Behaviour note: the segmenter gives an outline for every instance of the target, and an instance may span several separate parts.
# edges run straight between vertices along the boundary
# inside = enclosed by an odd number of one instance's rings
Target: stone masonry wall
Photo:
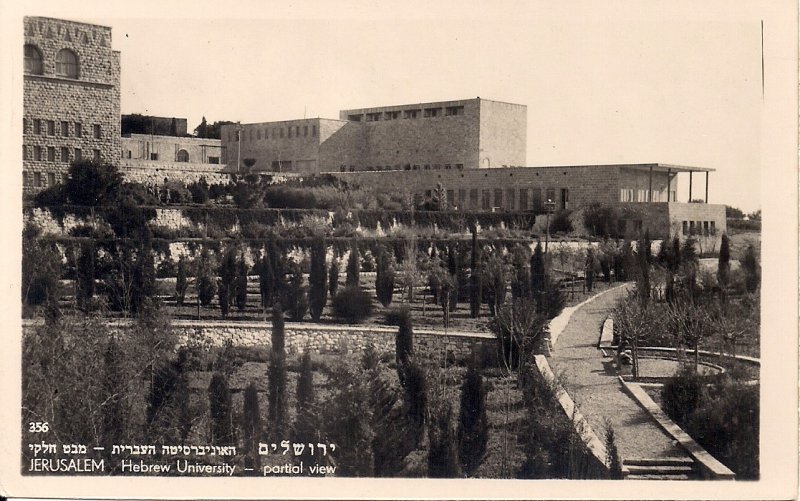
[[[527,106],[488,100],[480,100],[480,121],[479,158],[481,168],[496,168],[504,166],[526,166],[527,120]]]
[[[285,328],[287,354],[302,353],[305,349],[319,354],[342,353],[360,353],[372,344],[380,351],[393,351],[395,347],[395,339],[396,329],[376,327],[344,326],[335,326],[312,324],[293,324],[287,322]],[[264,323],[239,323],[175,321],[173,327],[177,333],[181,344],[196,343],[201,345],[222,346],[227,340],[231,340],[235,346],[271,346],[271,325]],[[445,350],[458,358],[468,357],[483,344],[492,349],[495,348],[496,339],[492,334],[484,333],[456,334],[447,336],[431,331],[415,331],[414,336],[415,349],[430,352]]]

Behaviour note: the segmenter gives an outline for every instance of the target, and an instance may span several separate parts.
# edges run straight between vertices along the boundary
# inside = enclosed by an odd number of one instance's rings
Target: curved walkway
[[[551,355],[551,364],[558,377],[596,433],[601,438],[605,436],[606,419],[610,420],[614,428],[618,450],[623,458],[646,458],[651,459],[674,458],[689,458],[688,454],[679,446],[658,425],[624,390],[617,376],[612,359],[603,357],[597,346],[602,324],[619,299],[630,289],[625,285],[601,295],[591,302],[580,307],[574,312],[558,338]]]

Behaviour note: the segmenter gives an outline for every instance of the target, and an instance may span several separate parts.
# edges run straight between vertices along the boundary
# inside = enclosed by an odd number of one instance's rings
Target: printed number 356
[[[29,432],[38,433],[45,433],[49,431],[49,422],[29,422]]]

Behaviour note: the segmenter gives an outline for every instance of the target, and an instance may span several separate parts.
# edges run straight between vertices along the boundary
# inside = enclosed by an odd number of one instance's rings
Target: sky
[[[223,120],[254,122],[311,117],[337,118],[340,109],[479,97],[528,105],[527,166],[654,162],[714,168],[709,187],[709,202],[730,204],[749,212],[760,208],[762,82],[761,71],[761,23],[757,12],[731,9],[699,13],[688,3],[673,4],[608,2],[609,9],[569,9],[532,2],[445,2],[435,9],[379,9],[382,4],[360,3],[341,4],[359,7],[333,9],[319,2],[281,9],[267,8],[279,4],[242,2],[239,10],[163,9],[154,17],[152,8],[67,13],[66,18],[112,26],[114,48],[122,53],[122,112],[186,118],[191,132],[204,115],[208,121]],[[701,174],[693,179],[693,198],[703,198],[705,181]],[[679,176],[679,200],[687,201],[688,174]]]

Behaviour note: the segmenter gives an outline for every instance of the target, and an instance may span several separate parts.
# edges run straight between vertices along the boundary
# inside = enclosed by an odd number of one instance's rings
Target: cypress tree
[[[238,310],[241,311],[245,310],[247,302],[247,277],[248,271],[246,261],[242,252],[237,262],[237,274],[235,284],[235,302]]]
[[[403,308],[398,311],[397,317],[398,331],[396,335],[396,360],[398,375],[402,385],[405,381],[405,371],[413,356],[413,329],[411,313],[408,308]]]
[[[433,414],[429,427],[428,478],[457,478],[459,474],[458,456],[456,449],[456,442],[452,426],[452,411],[449,402]]]
[[[318,237],[312,243],[310,261],[309,286],[309,303],[311,318],[315,321],[319,321],[321,317],[327,298],[326,277],[326,264],[325,260],[326,248],[323,239]]]
[[[481,275],[477,265],[480,261],[479,250],[477,243],[477,230],[473,225],[472,230],[471,259],[470,264],[471,269],[470,274],[470,314],[471,318],[478,318],[480,315],[480,307],[482,300],[482,288]]]
[[[290,317],[292,321],[298,322],[302,321],[308,308],[308,296],[306,287],[305,287],[301,269],[299,265],[295,264],[293,270],[288,287],[286,291],[286,299]]]
[[[137,315],[143,312],[145,303],[150,300],[155,296],[155,288],[156,282],[154,257],[152,247],[152,243],[147,235],[141,242],[138,250],[136,260],[133,267],[133,271],[131,279],[131,299],[129,307],[132,313]]]
[[[298,378],[296,392],[296,415],[292,431],[292,441],[296,443],[316,443],[318,439],[318,429],[314,405],[315,401],[312,366],[310,352],[306,351],[302,356],[300,373]],[[304,462],[308,463],[315,460],[319,461],[319,451],[312,455],[310,447],[306,447],[300,455],[295,457],[295,463]]]
[[[459,293],[458,272],[459,266],[455,246],[450,246],[448,250],[448,273],[450,277],[449,294],[448,298],[449,302],[449,311],[452,312],[456,310]]]
[[[530,271],[526,257],[524,248],[518,244],[514,249],[512,263],[514,270],[514,277],[511,285],[512,295],[513,298],[527,298],[531,296],[530,289],[532,282]]]
[[[274,275],[275,271],[272,265],[272,261],[269,254],[270,250],[268,245],[265,246],[263,255],[258,267],[259,275],[259,287],[261,298],[261,303],[263,311],[265,312],[272,307],[273,301],[273,293],[275,285],[275,279]]]
[[[594,269],[596,264],[596,260],[593,247],[589,246],[587,250],[586,256],[585,271],[585,278],[586,288],[588,292],[591,292],[593,288],[594,278]]]
[[[209,306],[216,292],[216,288],[215,283],[211,275],[211,270],[210,257],[207,248],[203,247],[198,263],[198,268],[196,278],[196,284],[197,292],[200,303],[204,306]]]
[[[381,248],[379,252],[377,267],[376,282],[376,294],[378,299],[385,308],[391,304],[395,285],[395,274],[394,269],[391,264],[391,259],[386,248]]]
[[[646,307],[650,298],[650,273],[651,251],[651,246],[649,234],[649,230],[646,230],[643,238],[638,241],[637,246],[637,253],[639,268],[639,279],[637,282],[637,288],[641,303]]]
[[[78,307],[83,310],[88,309],[89,301],[94,296],[95,288],[95,273],[96,251],[94,243],[92,242],[81,246],[81,252],[76,264],[76,280],[77,290],[76,298]]]
[[[332,259],[331,266],[329,271],[328,284],[328,289],[332,298],[336,295],[338,289],[339,269],[339,262],[334,254]]]
[[[213,445],[234,445],[231,397],[228,382],[226,376],[220,373],[213,373],[208,390],[209,405],[211,420],[211,435],[210,440]]]
[[[727,233],[722,233],[718,263],[718,280],[721,288],[724,288],[728,283],[730,268],[730,248],[729,239]]]
[[[186,262],[184,256],[181,256],[177,264],[176,287],[176,302],[178,306],[183,306],[187,289],[188,289],[187,268]]]
[[[287,371],[285,357],[285,339],[283,313],[277,304],[273,310],[273,320],[272,343],[268,371],[268,379],[269,395],[268,395],[270,430],[271,438],[278,440],[286,430],[287,400]]]
[[[313,405],[315,399],[313,383],[313,370],[311,356],[309,351],[305,351],[301,360],[301,367],[296,390],[296,395],[297,411],[298,415],[303,414],[309,411]]]
[[[488,421],[486,411],[486,391],[483,383],[483,379],[476,367],[471,365],[466,374],[461,390],[459,424],[457,432],[457,436],[459,457],[463,472],[467,475],[472,475],[481,463],[485,455],[488,441]]]
[[[111,336],[104,356],[105,368],[105,384],[107,404],[103,407],[104,415],[104,443],[109,447],[114,444],[120,443],[126,425],[123,395],[122,382],[122,372],[120,351],[115,336]]]
[[[427,382],[425,373],[418,363],[411,361],[405,365],[403,385],[404,395],[404,407],[405,413],[416,440],[416,446],[418,446],[422,436],[427,414]]]
[[[244,451],[246,463],[250,463],[254,468],[260,468],[260,457],[258,449],[258,444],[261,437],[261,430],[260,413],[257,388],[254,383],[250,382],[246,388],[243,397],[242,430],[244,442]]]
[[[358,286],[360,282],[360,258],[358,244],[354,239],[351,246],[351,249],[347,264],[346,286],[349,287]]]
[[[232,249],[229,249],[224,255],[218,271],[219,275],[218,286],[218,296],[221,312],[223,317],[227,317],[229,311],[233,285],[236,275],[236,259]]]
[[[741,261],[741,264],[745,274],[745,282],[746,290],[751,293],[756,292],[760,284],[760,275],[761,271],[754,246],[751,243],[746,249],[743,257]]]
[[[542,310],[542,295],[545,291],[545,266],[543,252],[541,242],[537,240],[537,244],[531,257],[530,267],[531,269],[531,293],[537,305],[537,309],[540,313]]]

